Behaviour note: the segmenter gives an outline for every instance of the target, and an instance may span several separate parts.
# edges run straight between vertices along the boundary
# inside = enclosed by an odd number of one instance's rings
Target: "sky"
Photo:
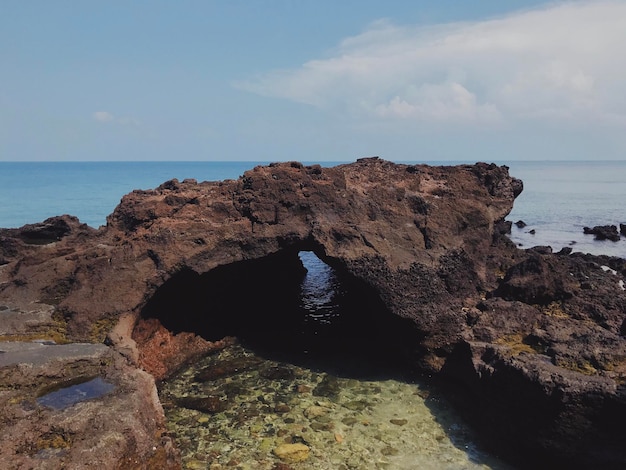
[[[372,154],[394,161],[625,160],[626,151],[626,1],[589,1],[455,0],[424,1],[418,0],[204,0],[200,1],[128,0],[0,0],[0,161],[289,161],[349,161]]]

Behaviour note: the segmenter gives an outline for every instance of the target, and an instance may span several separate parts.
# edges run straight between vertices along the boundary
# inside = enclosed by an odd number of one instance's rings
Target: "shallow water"
[[[72,383],[45,394],[37,399],[37,403],[57,410],[67,408],[80,402],[101,397],[113,390],[115,386],[107,382],[100,377],[90,378],[82,378]]]
[[[273,469],[280,460],[272,452],[283,443],[303,443],[311,450],[305,461],[288,464],[295,469],[503,469],[509,467],[478,448],[474,434],[437,392],[421,383],[396,379],[366,380],[335,376],[324,371],[267,359],[240,345],[235,345],[214,356],[208,356],[162,384],[159,391],[168,421],[168,427],[182,453],[184,468],[220,468],[216,464],[243,469]]]
[[[351,317],[350,303],[345,302],[348,290],[335,271],[310,252],[302,251],[299,256],[307,272],[300,284],[300,304],[294,306],[292,328],[276,325],[281,334],[268,343],[263,333],[241,339],[241,343],[199,360],[160,385],[159,392],[168,421],[168,427],[182,453],[184,468],[203,468],[276,469],[281,460],[273,453],[280,446],[286,444],[305,444],[309,449],[305,459],[282,468],[305,469],[503,469],[508,467],[480,449],[472,432],[435,389],[428,386],[409,369],[398,352],[390,354],[391,344],[369,338],[360,325],[355,336],[354,323],[365,317],[365,310],[379,308],[371,302],[356,311],[358,318]],[[399,332],[390,332],[392,336],[399,340]]]

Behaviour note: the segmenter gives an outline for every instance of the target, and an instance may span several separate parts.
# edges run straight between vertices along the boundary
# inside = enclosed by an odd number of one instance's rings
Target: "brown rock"
[[[626,373],[626,293],[623,289],[626,262],[622,259],[552,252],[549,247],[520,251],[505,236],[511,225],[504,220],[523,184],[509,175],[507,168],[483,163],[445,167],[394,164],[374,157],[328,168],[291,162],[255,167],[236,180],[222,182],[168,181],[155,189],[127,194],[99,231],[88,229],[70,217],[46,221],[40,226],[0,230],[0,312],[10,312],[10,335],[15,339],[33,334],[53,336],[71,341],[103,342],[105,335],[114,350],[161,379],[187,361],[223,345],[220,341],[242,327],[233,310],[244,310],[247,331],[281,335],[264,328],[267,319],[257,307],[295,295],[304,271],[296,256],[300,250],[313,250],[366,299],[363,308],[374,304],[404,325],[389,342],[372,345],[379,353],[396,343],[409,353],[413,364],[458,386],[451,392],[475,423],[490,423],[483,431],[496,446],[513,458],[561,466],[625,467]],[[337,397],[338,385],[329,378],[312,390],[315,396]],[[71,434],[45,435],[44,442],[70,442]],[[121,456],[124,443],[111,437],[110,452]],[[134,319],[131,339],[128,323],[117,323],[121,317]],[[272,318],[277,326],[291,320],[287,318]],[[137,433],[154,428],[140,422]],[[147,450],[139,438],[138,455]],[[374,322],[373,317],[360,317],[362,322]]]
[[[158,380],[164,379],[190,361],[205,354],[222,349],[233,342],[233,338],[227,338],[219,341],[209,342],[192,333],[184,332],[175,335],[164,327],[157,319],[140,319],[132,333],[132,338],[136,343],[139,351],[138,364]]]

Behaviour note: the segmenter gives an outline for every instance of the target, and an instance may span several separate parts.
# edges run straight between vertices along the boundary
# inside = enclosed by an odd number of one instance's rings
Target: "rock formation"
[[[292,296],[302,268],[296,253],[310,249],[406,325],[399,340],[413,365],[447,383],[452,398],[494,447],[519,465],[552,464],[556,466],[617,468],[626,465],[624,419],[626,415],[626,321],[626,260],[552,251],[546,247],[520,251],[505,236],[510,227],[504,220],[523,184],[508,174],[508,168],[483,163],[445,167],[394,164],[374,157],[330,168],[291,162],[255,167],[238,179],[219,182],[169,181],[151,191],[135,191],[125,196],[102,228],[96,231],[67,216],[12,230],[0,230],[0,310],[3,339],[51,338],[60,341],[108,344],[117,365],[123,356],[128,363],[104,371],[140,368],[160,380],[176,367],[212,349],[223,347],[238,330],[230,320],[234,310],[253,311],[255,305]],[[145,432],[117,455],[174,459],[176,454],[159,435],[160,424],[136,425]],[[34,391],[20,388],[3,401],[12,413],[24,413],[17,396],[27,397]],[[243,317],[247,323],[266,315],[265,322],[289,321],[257,312]],[[16,460],[21,455],[15,448],[2,456]],[[122,389],[125,375],[111,372]],[[10,389],[6,378],[0,390]],[[156,424],[164,418],[156,410]]]
[[[591,234],[595,235],[595,240],[610,240],[615,242],[620,240],[620,236],[616,225],[604,225],[602,226],[596,226],[592,228],[588,227],[584,227],[582,231],[586,234]]]

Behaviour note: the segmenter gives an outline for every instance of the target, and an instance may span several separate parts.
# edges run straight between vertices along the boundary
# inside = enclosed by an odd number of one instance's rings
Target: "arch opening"
[[[234,336],[245,346],[264,356],[346,376],[372,377],[405,375],[410,372],[407,359],[411,344],[415,339],[413,323],[391,313],[371,287],[338,268],[333,268],[317,257],[313,251],[289,249],[259,259],[243,261],[219,267],[201,275],[187,269],[179,272],[158,289],[142,311],[143,318],[156,318],[172,333],[191,332],[213,342],[227,336]]]

